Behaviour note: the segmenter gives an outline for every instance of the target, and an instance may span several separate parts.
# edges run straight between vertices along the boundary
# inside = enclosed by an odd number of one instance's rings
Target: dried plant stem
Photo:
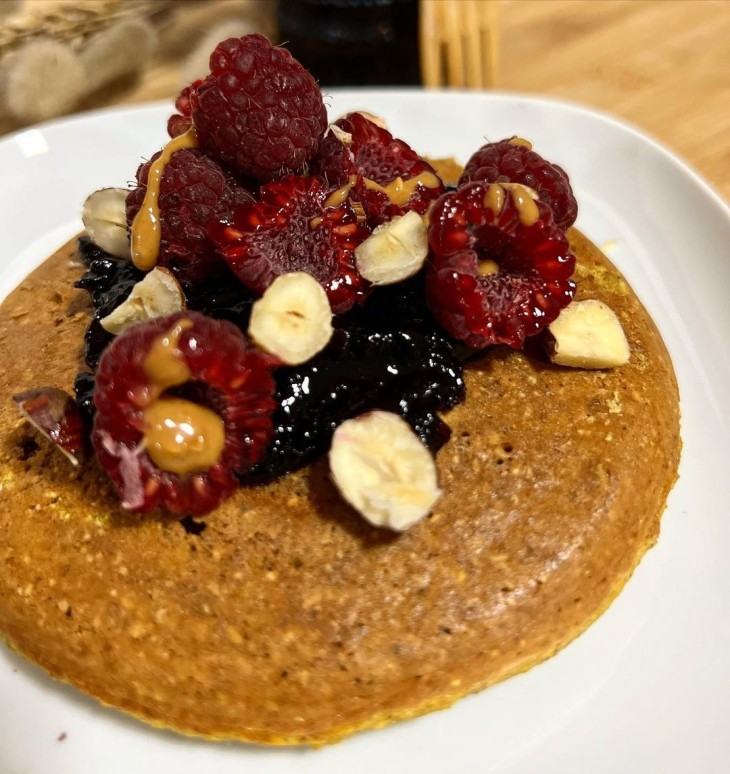
[[[40,38],[50,38],[75,47],[94,34],[111,26],[116,22],[140,17],[154,22],[172,12],[178,4],[173,0],[94,0],[94,2],[63,4],[51,10],[35,9],[33,3],[26,4],[26,10],[6,18],[0,28],[0,57],[17,49],[27,43]]]

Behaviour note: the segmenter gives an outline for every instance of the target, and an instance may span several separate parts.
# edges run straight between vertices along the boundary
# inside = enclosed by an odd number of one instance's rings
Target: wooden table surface
[[[726,200],[730,200],[730,0],[500,0],[500,60],[497,88],[565,98],[615,114],[644,130],[672,149],[697,169]],[[136,85],[122,93],[106,95],[116,104],[127,104],[172,97],[180,88],[179,63],[169,60],[152,65]]]
[[[567,98],[615,114],[654,136],[692,165],[726,200],[730,202],[730,2],[726,0],[502,0],[502,51],[499,88]]]

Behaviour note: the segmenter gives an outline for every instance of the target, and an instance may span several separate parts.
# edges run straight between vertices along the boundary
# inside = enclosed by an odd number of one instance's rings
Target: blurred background
[[[88,109],[174,98],[183,86],[206,73],[209,51],[223,38],[258,31],[283,44],[312,71],[323,86],[403,86],[435,88],[495,89],[566,98],[616,114],[657,137],[694,165],[726,199],[730,199],[730,0],[277,0],[0,0],[0,135],[43,120]]]

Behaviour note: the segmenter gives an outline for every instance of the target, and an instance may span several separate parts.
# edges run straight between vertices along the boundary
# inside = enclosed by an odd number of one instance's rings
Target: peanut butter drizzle
[[[376,182],[367,178],[363,178],[366,188],[380,191],[386,194],[393,203],[398,206],[403,206],[407,203],[419,184],[427,187],[434,188],[441,185],[441,180],[434,173],[424,172],[419,175],[404,181],[400,176],[386,186],[382,186]],[[350,175],[347,183],[330,194],[323,204],[323,208],[337,207],[347,200],[351,190],[357,180],[356,175]],[[317,216],[310,220],[309,226],[313,231],[323,222],[323,217]],[[353,203],[354,207],[362,209],[360,203]]]
[[[518,183],[503,183],[502,186],[511,193],[513,202],[518,212],[519,219],[522,224],[526,226],[532,225],[539,219],[539,211],[535,200],[537,196],[536,193],[526,186]]]
[[[382,186],[376,182],[364,177],[365,186],[369,189],[381,191],[386,194],[393,203],[398,206],[403,206],[407,203],[419,184],[427,187],[434,188],[441,185],[441,180],[434,173],[424,172],[419,175],[404,181],[400,176],[386,186]],[[354,174],[348,178],[348,183],[331,193],[324,203],[323,208],[337,207],[347,200],[351,190],[358,179]],[[310,228],[315,229],[321,224],[323,219],[318,216],[310,219]]]
[[[193,325],[189,319],[182,318],[167,332],[157,337],[144,361],[144,367],[151,384],[151,403],[144,412],[144,433],[145,449],[152,460],[160,469],[180,475],[209,469],[219,459],[225,440],[225,429],[222,419],[212,410],[187,400],[173,397],[161,397],[166,389],[185,383],[190,379],[191,374],[179,347],[179,340],[182,333]]]
[[[357,179],[356,175],[350,175],[347,184],[332,192],[322,205],[324,209],[338,206],[346,201]],[[314,230],[320,226],[323,221],[323,217],[319,216],[315,216],[309,223],[310,229]]]
[[[167,389],[184,383],[190,379],[190,372],[179,348],[179,340],[182,333],[193,325],[189,319],[182,318],[178,320],[170,331],[159,336],[154,342],[144,362],[144,367],[152,385],[154,401]]]
[[[222,419],[211,409],[181,398],[158,398],[145,412],[145,425],[146,451],[150,458],[160,469],[180,475],[207,470],[217,462],[223,450],[225,439],[225,427]]]
[[[520,137],[516,136],[509,140],[509,144],[516,146],[526,147],[527,149],[531,150],[533,146],[530,141]]]
[[[484,198],[484,206],[492,211],[495,218],[500,214],[503,208],[506,194],[502,185],[494,183],[489,185],[487,192]]]
[[[398,177],[387,185],[382,186],[374,181],[367,178],[363,180],[368,189],[383,191],[396,206],[404,206],[408,201],[416,189],[417,185],[420,184],[428,188],[436,188],[441,185],[441,180],[434,174],[430,172],[423,172],[418,175],[407,180]]]
[[[160,247],[161,232],[159,218],[159,198],[160,184],[165,167],[173,153],[181,149],[198,147],[198,138],[194,127],[187,132],[172,139],[164,148],[159,158],[152,163],[149,170],[146,192],[142,205],[132,224],[131,233],[132,261],[137,268],[144,271],[151,270],[156,265]]]
[[[504,207],[505,197],[505,192],[509,191],[520,221],[525,226],[533,225],[539,219],[539,212],[536,202],[537,194],[530,188],[518,183],[505,182],[503,183],[494,183],[489,186],[484,197],[484,206],[492,211],[495,217],[499,215]]]
[[[348,183],[333,192],[324,203],[323,208],[336,207],[343,203],[347,198],[352,188],[356,181],[356,176],[350,176]]]
[[[478,273],[482,276],[486,276],[498,273],[499,269],[499,265],[495,260],[491,259],[485,259],[479,261],[478,266]]]

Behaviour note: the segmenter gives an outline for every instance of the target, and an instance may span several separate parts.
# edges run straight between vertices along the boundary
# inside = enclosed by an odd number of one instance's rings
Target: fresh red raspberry
[[[192,127],[192,120],[188,117],[178,114],[174,114],[169,117],[167,125],[167,130],[170,137],[173,138],[185,133]]]
[[[537,192],[541,200],[552,209],[554,222],[559,228],[566,230],[575,222],[577,215],[577,203],[567,175],[562,168],[547,161],[529,147],[522,144],[515,144],[512,139],[486,144],[474,153],[467,163],[458,184],[460,186],[467,182],[478,181],[489,183],[500,182],[515,182],[528,186]]]
[[[575,284],[570,278],[576,264],[563,231],[554,224],[550,208],[540,201],[535,202],[539,217],[530,225],[523,224],[512,196],[507,191],[503,205],[497,216],[485,200],[489,186],[482,183],[468,183],[459,189],[442,197],[432,212],[428,238],[432,253],[427,276],[427,302],[434,316],[451,335],[477,349],[500,342],[519,349],[527,336],[535,335],[555,319],[561,309],[571,301],[575,292]]]
[[[188,131],[192,125],[192,120],[191,116],[192,108],[190,98],[191,93],[199,87],[203,82],[202,80],[197,80],[184,88],[178,96],[175,102],[175,106],[179,113],[171,115],[168,121],[167,129],[170,137],[175,137]]]
[[[253,198],[249,192],[229,175],[214,161],[195,149],[182,149],[174,153],[165,167],[160,186],[159,204],[161,229],[161,240],[158,264],[169,268],[183,281],[195,282],[220,270],[222,263],[208,235],[210,224],[231,214],[237,206]],[[144,200],[151,163],[160,156],[157,152],[150,161],[140,166],[137,172],[138,186],[128,194],[126,205],[127,221],[130,227]]]
[[[334,188],[347,184],[352,175],[358,178],[351,195],[353,199],[361,202],[370,224],[374,226],[411,210],[424,214],[431,202],[435,201],[444,191],[443,183],[431,188],[419,183],[405,205],[399,206],[393,203],[384,192],[368,187],[365,179],[385,187],[399,177],[406,181],[423,173],[435,174],[434,169],[403,141],[395,138],[388,132],[359,113],[352,113],[337,121],[336,125],[343,131],[351,135],[351,142],[347,145],[331,131],[325,137],[313,162],[313,169],[326,178]]]
[[[271,415],[275,406],[271,359],[251,347],[237,327],[225,321],[218,321],[188,310],[133,326],[116,338],[104,352],[97,371],[94,398],[96,409],[92,439],[99,461],[110,475],[125,508],[139,512],[147,512],[159,507],[177,513],[201,514],[210,511],[239,487],[236,473],[243,473],[261,459],[273,433]],[[176,323],[186,319],[193,324],[180,332],[178,349],[190,373],[190,382],[172,389],[172,394],[191,400],[215,411],[223,419],[225,434],[224,447],[217,462],[207,470],[182,474],[162,470],[155,465],[144,449],[145,411],[158,399],[146,369],[146,359],[155,341],[172,331]]]
[[[325,206],[331,189],[322,178],[292,176],[261,186],[258,202],[240,205],[231,220],[214,227],[211,234],[221,253],[232,270],[245,285],[261,295],[275,278],[284,273],[302,271],[311,274],[325,289],[334,313],[344,312],[366,296],[367,286],[355,267],[354,249],[368,236],[369,230],[358,222],[351,205],[347,200],[335,206]]]
[[[203,150],[244,175],[266,182],[302,169],[316,151],[327,126],[327,116],[320,89],[311,75],[283,48],[275,47],[262,35],[254,34],[225,40],[217,46],[210,58],[211,74],[196,88],[190,92],[193,120]]]
[[[88,429],[77,403],[64,391],[54,387],[47,386],[13,396],[21,415],[55,445],[76,466],[88,456]]]

